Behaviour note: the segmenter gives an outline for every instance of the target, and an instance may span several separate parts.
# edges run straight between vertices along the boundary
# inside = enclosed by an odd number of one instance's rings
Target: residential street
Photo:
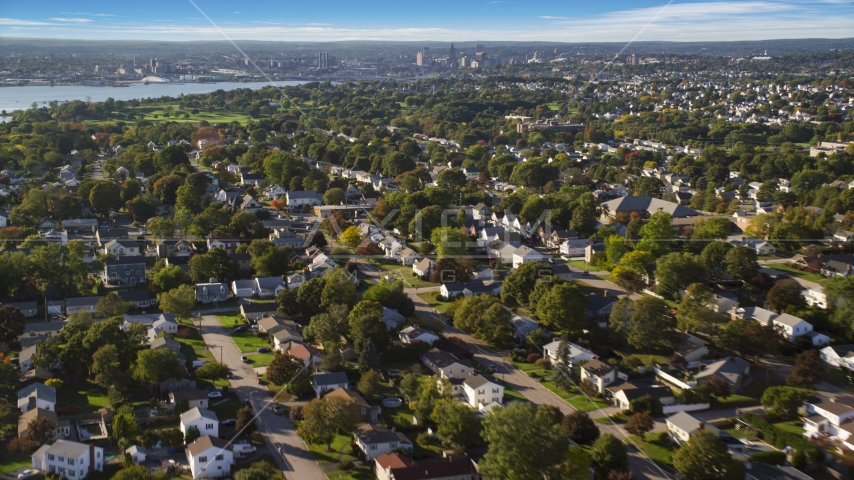
[[[206,344],[210,347],[222,349],[223,362],[229,366],[235,377],[230,384],[241,400],[249,399],[256,414],[260,412],[256,423],[271,452],[278,452],[278,446],[283,446],[284,456],[275,455],[287,479],[292,480],[326,480],[326,476],[304,442],[297,435],[293,425],[286,415],[274,415],[269,408],[273,400],[265,387],[255,383],[256,374],[252,367],[241,361],[242,353],[215,316],[211,315],[203,315],[201,323],[201,332]]]

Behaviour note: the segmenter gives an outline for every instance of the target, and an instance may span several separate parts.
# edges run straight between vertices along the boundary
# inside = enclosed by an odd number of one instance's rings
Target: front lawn
[[[214,361],[214,357],[196,328],[191,326],[189,328],[190,333],[188,337],[183,338],[176,335],[174,339],[181,343],[181,352],[185,357],[187,361],[191,363],[195,360],[203,360],[209,362]]]
[[[238,315],[217,315],[217,318],[223,327],[229,329],[246,324],[243,321],[239,319]]]
[[[236,418],[237,411],[243,407],[243,403],[237,398],[230,398],[226,399],[211,399],[210,405],[209,409],[215,412],[220,421],[233,418]],[[217,403],[221,401],[223,403]]]
[[[771,264],[765,266],[772,269],[784,272],[793,276],[809,281],[822,285],[824,285],[829,279],[819,274],[805,272],[784,264]]]
[[[440,313],[445,314],[448,310],[450,308],[451,302],[440,301],[435,299],[433,296],[435,292],[429,293],[423,293],[418,295],[426,304]]]
[[[257,353],[253,354],[247,355],[248,360],[248,364],[255,368],[268,366],[276,356],[272,353],[264,354]]]
[[[666,445],[659,442],[658,438],[661,433],[647,433],[645,439],[632,435],[627,438],[632,442],[626,442],[634,445],[642,451],[647,456],[660,465],[671,468],[673,467],[673,461],[672,457],[674,452],[668,444]]]
[[[590,401],[574,387],[567,390],[562,390],[560,389],[550,381],[542,381],[541,384],[559,396],[576,409],[580,411],[586,412],[609,407],[607,403],[597,400]]]
[[[804,434],[804,430],[802,422],[796,420],[794,421],[791,420],[787,421],[783,421],[772,424],[781,430],[799,435],[799,436]]]
[[[9,452],[7,451],[0,456],[0,474],[13,471],[20,468],[31,467],[32,463],[30,455]]]
[[[240,350],[245,353],[248,352],[256,352],[258,348],[269,348],[271,347],[268,340],[257,337],[256,334],[250,331],[240,332],[232,334],[231,337]]]

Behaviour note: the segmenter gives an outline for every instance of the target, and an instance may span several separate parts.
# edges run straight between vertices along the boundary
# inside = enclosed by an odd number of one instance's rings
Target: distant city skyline
[[[655,1],[651,0],[598,2],[541,0],[523,3],[510,0],[486,0],[463,2],[438,1],[416,7],[412,3],[348,2],[334,0],[321,5],[309,2],[293,4],[266,1],[234,2],[194,0],[203,14],[189,0],[122,3],[102,0],[81,2],[48,0],[35,2],[6,2],[0,10],[0,36],[40,38],[111,40],[164,40],[173,41],[224,40],[224,35],[237,40],[304,41],[507,41],[605,42],[640,41],[725,41],[806,38],[854,38],[854,0],[693,0]]]

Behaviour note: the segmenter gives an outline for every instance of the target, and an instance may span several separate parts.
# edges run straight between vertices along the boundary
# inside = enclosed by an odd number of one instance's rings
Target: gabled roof
[[[210,410],[203,408],[195,407],[181,414],[180,417],[181,422],[185,424],[192,422],[199,419],[205,419],[214,421],[218,423],[218,417],[216,413]]]
[[[349,381],[345,372],[321,372],[313,374],[312,380],[315,386],[329,385],[335,385],[348,384]]]
[[[594,375],[599,376],[609,373],[615,368],[597,359],[593,359],[585,363],[581,368],[590,373]]]
[[[679,412],[667,418],[666,421],[671,424],[690,435],[697,430],[701,429],[700,425],[706,423],[701,420],[685,412]]]
[[[462,362],[454,355],[446,351],[434,348],[421,355],[422,359],[429,361],[433,364],[440,368],[444,368],[456,364],[462,364]]]
[[[34,396],[38,399],[50,402],[51,403],[56,403],[56,392],[54,388],[40,383],[35,383],[23,388],[18,391],[18,400]]]
[[[612,214],[623,212],[645,211],[651,214],[659,211],[663,211],[668,213],[675,217],[680,217],[699,216],[700,214],[694,210],[675,203],[666,201],[648,196],[627,196],[602,203],[607,206]]]
[[[482,375],[478,374],[468,374],[464,379],[463,383],[473,389],[476,389],[484,385],[489,384],[497,384],[494,378],[486,374]]]
[[[411,443],[403,434],[397,433],[380,426],[376,426],[369,424],[364,424],[359,427],[355,433],[355,435],[359,440],[368,445],[396,442]]]
[[[185,399],[189,401],[208,399],[207,392],[198,388],[182,386],[175,389],[170,393],[176,403],[180,401]]]
[[[194,457],[212,448],[216,448],[219,450],[232,450],[228,440],[217,438],[219,437],[214,437],[207,435],[209,436],[204,436],[197,439],[186,448],[188,455]]]
[[[78,297],[68,298],[65,300],[66,304],[66,308],[71,307],[75,307],[95,305],[104,297],[102,296],[88,296],[86,297]]]

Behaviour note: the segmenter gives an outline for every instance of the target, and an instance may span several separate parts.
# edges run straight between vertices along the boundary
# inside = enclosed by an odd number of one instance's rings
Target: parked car
[[[222,394],[221,392],[216,390],[213,390],[208,392],[208,398],[222,398]]]
[[[248,359],[247,356],[243,355],[245,356],[241,356],[241,361],[245,363],[248,363]]]
[[[260,326],[256,323],[257,324],[253,324],[249,327],[253,330],[257,330],[260,329]]]
[[[257,448],[254,445],[242,443],[240,444],[233,444],[232,447],[233,451],[240,454],[247,454],[256,452]]]
[[[233,372],[229,371],[227,374],[227,378],[230,379],[234,379],[236,378]]]
[[[35,469],[27,469],[18,474],[17,478],[20,479],[25,479],[31,476],[33,476],[39,473],[39,471]]]
[[[277,415],[280,415],[284,413],[284,412],[281,406],[279,405],[275,405],[271,407],[272,412]]]
[[[271,353],[272,351],[270,348],[266,347],[259,347],[257,350],[258,353]]]
[[[221,425],[224,426],[232,426],[236,425],[236,419],[227,419],[222,421],[221,420]]]
[[[192,368],[199,368],[206,364],[206,361],[200,360],[194,360],[192,363]]]
[[[245,332],[247,329],[247,327],[245,326],[238,326],[233,329],[233,333]]]

